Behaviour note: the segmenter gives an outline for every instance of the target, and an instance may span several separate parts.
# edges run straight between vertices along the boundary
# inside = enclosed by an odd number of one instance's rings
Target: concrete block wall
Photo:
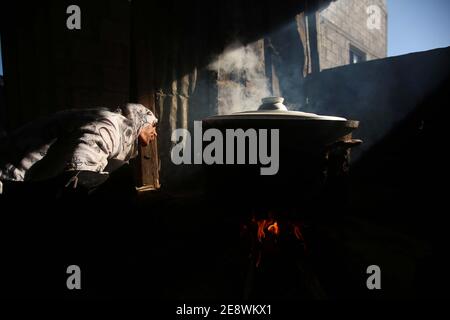
[[[386,0],[339,0],[332,3],[326,8],[318,12],[317,23],[320,66],[321,70],[327,69],[343,65],[349,64],[349,51],[351,45],[362,51],[366,54],[366,60],[372,60],[386,57],[387,53],[387,9]],[[380,17],[380,28],[371,29],[366,25],[370,15],[366,9],[372,5],[379,7]]]

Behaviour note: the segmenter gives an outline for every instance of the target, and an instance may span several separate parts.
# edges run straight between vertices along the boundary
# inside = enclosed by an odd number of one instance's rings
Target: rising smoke
[[[261,103],[261,99],[271,95],[268,87],[268,83],[265,72],[263,49],[260,43],[255,43],[246,45],[236,42],[225,49],[223,53],[214,60],[207,68],[217,72],[219,90],[218,91],[218,114],[228,114],[241,111],[256,110]]]

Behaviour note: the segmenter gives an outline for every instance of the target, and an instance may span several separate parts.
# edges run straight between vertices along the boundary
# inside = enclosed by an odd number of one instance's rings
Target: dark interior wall
[[[4,115],[6,104],[5,106],[5,102],[4,85],[3,76],[0,76],[0,137],[6,134],[5,129],[5,124],[4,126],[5,120],[5,113]]]
[[[266,62],[266,75],[271,81],[273,95],[284,96],[287,107],[291,110],[298,110],[305,102],[305,95],[303,91],[304,77],[304,70],[308,68],[308,54],[306,49],[307,45],[306,39],[302,39],[301,35],[306,33],[305,26],[305,16],[300,13],[297,17],[270,34],[265,40]]]
[[[374,223],[404,232],[410,236],[433,245],[433,250],[425,257],[420,257],[424,270],[432,274],[429,283],[423,284],[432,289],[423,291],[439,296],[445,288],[435,276],[449,269],[446,254],[448,245],[446,216],[442,210],[447,204],[447,188],[442,186],[449,180],[448,163],[445,151],[448,140],[448,102],[450,98],[450,48],[443,48],[327,70],[308,80],[309,111],[343,116],[361,121],[360,128],[353,133],[354,137],[363,139],[365,143],[352,151],[354,162],[351,172],[352,176],[352,200],[350,212],[359,217],[364,217]],[[407,254],[416,259],[416,253],[411,252]]]
[[[195,121],[217,112],[217,75],[205,67],[229,44],[237,40],[244,44],[263,38],[284,25],[290,23],[288,43],[283,42],[284,32],[272,35],[274,41],[280,44],[279,68],[282,72],[283,65],[294,52],[302,53],[301,44],[290,44],[291,40],[300,41],[293,24],[297,14],[306,10],[314,11],[318,4],[325,4],[329,1],[305,0],[289,0],[280,5],[270,0],[176,1],[113,0],[89,1],[42,1],[30,4],[15,2],[8,6],[2,5],[1,30],[3,47],[6,90],[5,126],[9,130],[37,117],[62,109],[101,106],[112,106],[129,101],[139,102],[154,110],[160,120],[158,150],[161,161],[162,180],[169,181],[170,177],[178,181],[185,168],[173,166],[170,161],[171,133],[174,128],[188,128]],[[66,25],[66,7],[76,3],[81,9],[81,30],[67,30]],[[150,154],[143,154],[143,159],[152,158]],[[155,154],[155,150],[147,149],[149,153]],[[303,66],[297,66],[300,74]],[[159,162],[151,165],[159,167]]]
[[[441,186],[449,180],[447,158],[444,154],[445,147],[448,143],[448,102],[450,98],[450,47],[373,61],[326,70],[315,76],[306,79],[309,104],[305,107],[306,111],[342,116],[360,121],[360,126],[352,135],[364,141],[362,145],[352,150],[353,197],[352,204],[355,209],[355,214],[374,217],[379,221],[403,228],[415,229],[422,236],[427,233],[433,233],[437,236],[444,233],[435,232],[442,223],[435,223],[444,218],[438,208],[446,205],[446,189]],[[423,228],[429,226],[428,231]]]
[[[63,109],[102,106],[112,106],[129,101],[129,49],[130,45],[129,28],[129,2],[124,0],[114,1],[44,1],[33,3],[14,2],[7,6],[2,5],[2,34],[6,97],[5,124],[9,130],[39,116]],[[65,11],[70,4],[77,4],[81,9],[81,30],[69,30],[66,26],[66,19],[70,16]]]
[[[448,143],[448,102],[450,98],[450,47],[331,69],[307,80],[309,102],[308,111],[340,115],[361,121],[359,130],[354,131],[353,136],[364,140],[364,144],[352,150],[353,164],[350,171],[351,183],[349,189],[350,201],[344,216],[337,215],[336,233],[340,233],[348,226],[349,230],[345,237],[348,250],[352,251],[352,258],[380,265],[384,278],[383,297],[402,297],[441,298],[447,296],[448,280],[441,276],[449,269],[448,254],[448,220],[446,212],[448,192],[445,186],[450,177],[448,170],[448,158],[445,154]],[[355,225],[345,220],[365,221],[366,225]]]
[[[190,1],[180,2],[174,1],[156,2],[136,0],[132,2],[133,20],[133,33],[139,46],[135,56],[141,61],[146,61],[146,67],[138,62],[136,96],[143,101],[150,101],[153,94],[156,113],[160,120],[158,147],[161,163],[161,179],[163,185],[172,185],[178,182],[185,183],[186,176],[195,176],[196,166],[174,166],[170,160],[170,150],[173,143],[170,136],[174,128],[182,128],[191,129],[194,120],[199,120],[217,113],[220,85],[216,72],[207,69],[207,65],[229,45],[237,41],[244,45],[264,38],[286,24],[290,25],[288,42],[298,41],[290,47],[283,46],[283,60],[293,46],[300,55],[302,50],[300,37],[291,34],[295,31],[295,16],[308,8],[315,10],[312,4],[318,1],[285,1],[282,6],[268,0],[260,1],[253,0],[243,1],[234,0],[228,1]],[[279,43],[283,43],[281,39],[285,32],[271,34]],[[297,69],[300,76],[303,67],[301,59],[296,59],[300,64]]]
[[[426,99],[437,91],[439,87],[449,76],[448,71],[450,67],[450,47],[378,60],[326,70],[307,78],[305,89],[309,102],[302,111],[341,116],[360,121],[360,128],[355,132],[355,136],[364,140],[364,144],[353,153],[358,157],[383,138],[411,113],[421,106]],[[435,110],[435,106],[428,109]]]

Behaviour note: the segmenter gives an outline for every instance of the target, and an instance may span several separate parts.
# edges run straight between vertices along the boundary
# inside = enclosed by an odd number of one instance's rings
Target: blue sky
[[[394,56],[412,52],[423,51],[440,47],[450,46],[450,0],[387,0],[388,4],[388,56]],[[3,71],[1,55],[1,37],[0,39],[0,75],[3,75]]]
[[[412,52],[423,51],[440,47],[445,47],[450,46],[450,0],[387,0],[388,8],[388,56],[394,56]]]

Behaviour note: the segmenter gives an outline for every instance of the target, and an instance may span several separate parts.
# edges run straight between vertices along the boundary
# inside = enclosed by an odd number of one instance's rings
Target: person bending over
[[[114,170],[118,165],[125,163],[138,155],[138,144],[145,146],[157,137],[156,129],[157,119],[151,111],[142,105],[138,104],[127,104],[114,110],[103,108],[68,110],[58,112],[49,116],[38,119],[14,131],[0,140],[0,192],[4,195],[12,194],[19,190],[23,190],[22,185],[43,186],[47,182],[51,181],[50,185],[60,187],[64,181],[64,187],[76,188],[80,185],[89,191],[100,185],[108,178],[108,173]]]

